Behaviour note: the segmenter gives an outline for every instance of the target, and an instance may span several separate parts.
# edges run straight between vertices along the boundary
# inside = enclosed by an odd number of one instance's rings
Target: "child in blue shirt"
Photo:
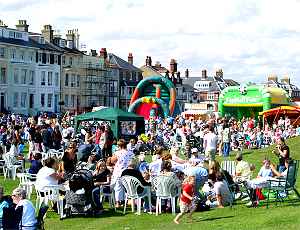
[[[260,170],[258,174],[258,177],[264,177],[262,178],[271,177],[273,176],[272,168],[271,170],[270,164],[270,160],[264,160],[263,163],[263,165]]]

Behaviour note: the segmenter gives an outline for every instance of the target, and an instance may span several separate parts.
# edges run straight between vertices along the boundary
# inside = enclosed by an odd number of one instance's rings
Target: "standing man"
[[[227,123],[225,123],[224,126],[222,134],[223,150],[223,155],[224,157],[228,157],[229,156],[230,148],[230,143],[231,135],[229,127]]]
[[[216,152],[218,139],[216,133],[215,135],[213,126],[209,126],[208,131],[209,132],[205,134],[204,139],[204,143],[205,155],[209,160],[211,164],[211,161],[215,160],[215,156]]]

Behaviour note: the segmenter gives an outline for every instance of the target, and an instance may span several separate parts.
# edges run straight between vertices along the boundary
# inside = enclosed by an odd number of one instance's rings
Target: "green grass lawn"
[[[193,223],[187,223],[187,219],[183,218],[180,225],[174,224],[172,220],[174,217],[170,214],[163,214],[156,217],[155,214],[144,214],[137,216],[129,212],[124,216],[121,209],[116,212],[106,211],[101,217],[95,218],[86,218],[78,217],[66,219],[61,221],[56,213],[48,211],[45,223],[46,229],[57,229],[61,230],[68,229],[76,229],[80,230],[93,229],[109,229],[136,230],[151,229],[155,230],[196,229],[228,229],[232,230],[237,229],[288,229],[300,229],[300,202],[297,201],[293,202],[288,201],[280,205],[271,204],[270,209],[266,209],[265,205],[255,208],[247,208],[243,202],[239,202],[231,208],[227,207],[223,209],[213,209],[207,212],[198,212],[193,215]],[[261,162],[266,156],[277,164],[277,159],[270,151],[274,149],[274,145],[268,148],[257,150],[244,150],[244,159],[247,161],[256,165],[256,174],[261,166]],[[298,137],[286,141],[290,148],[292,157],[296,159],[300,159],[300,138]],[[0,184],[5,186],[6,193],[11,193],[12,189],[18,185],[18,181],[6,180],[5,182],[0,176]],[[235,153],[231,152],[231,158],[234,158]],[[300,191],[300,179],[297,184]],[[296,199],[293,194],[289,197]]]

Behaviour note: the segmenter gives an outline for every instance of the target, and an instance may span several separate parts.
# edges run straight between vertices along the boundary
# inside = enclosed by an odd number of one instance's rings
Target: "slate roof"
[[[109,62],[116,65],[117,67],[121,69],[125,69],[131,71],[141,72],[141,70],[133,65],[129,63],[121,58],[117,56],[112,53],[108,53]]]
[[[7,43],[9,44],[22,46],[36,48],[40,49],[53,51],[60,52],[61,52],[61,50],[53,45],[48,43],[49,42],[45,42],[45,44],[41,44],[34,40],[34,39],[29,37],[29,39],[30,40],[26,41],[20,39],[16,39],[0,37],[0,42]]]

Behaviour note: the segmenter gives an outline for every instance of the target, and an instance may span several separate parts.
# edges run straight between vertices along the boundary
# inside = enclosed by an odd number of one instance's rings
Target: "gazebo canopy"
[[[93,112],[91,112],[79,115],[75,117],[76,131],[81,121],[109,121],[111,125],[111,128],[113,132],[115,137],[120,138],[125,138],[123,134],[123,137],[121,132],[120,134],[120,129],[122,121],[135,121],[136,123],[136,135],[138,135],[144,132],[145,127],[144,122],[144,117],[134,114],[136,113],[127,112],[117,108],[103,108],[103,109]]]
[[[271,115],[282,114],[299,114],[300,117],[300,107],[296,106],[281,106],[279,107],[278,107],[264,111],[259,113],[259,115],[264,115],[262,116],[267,117]]]

